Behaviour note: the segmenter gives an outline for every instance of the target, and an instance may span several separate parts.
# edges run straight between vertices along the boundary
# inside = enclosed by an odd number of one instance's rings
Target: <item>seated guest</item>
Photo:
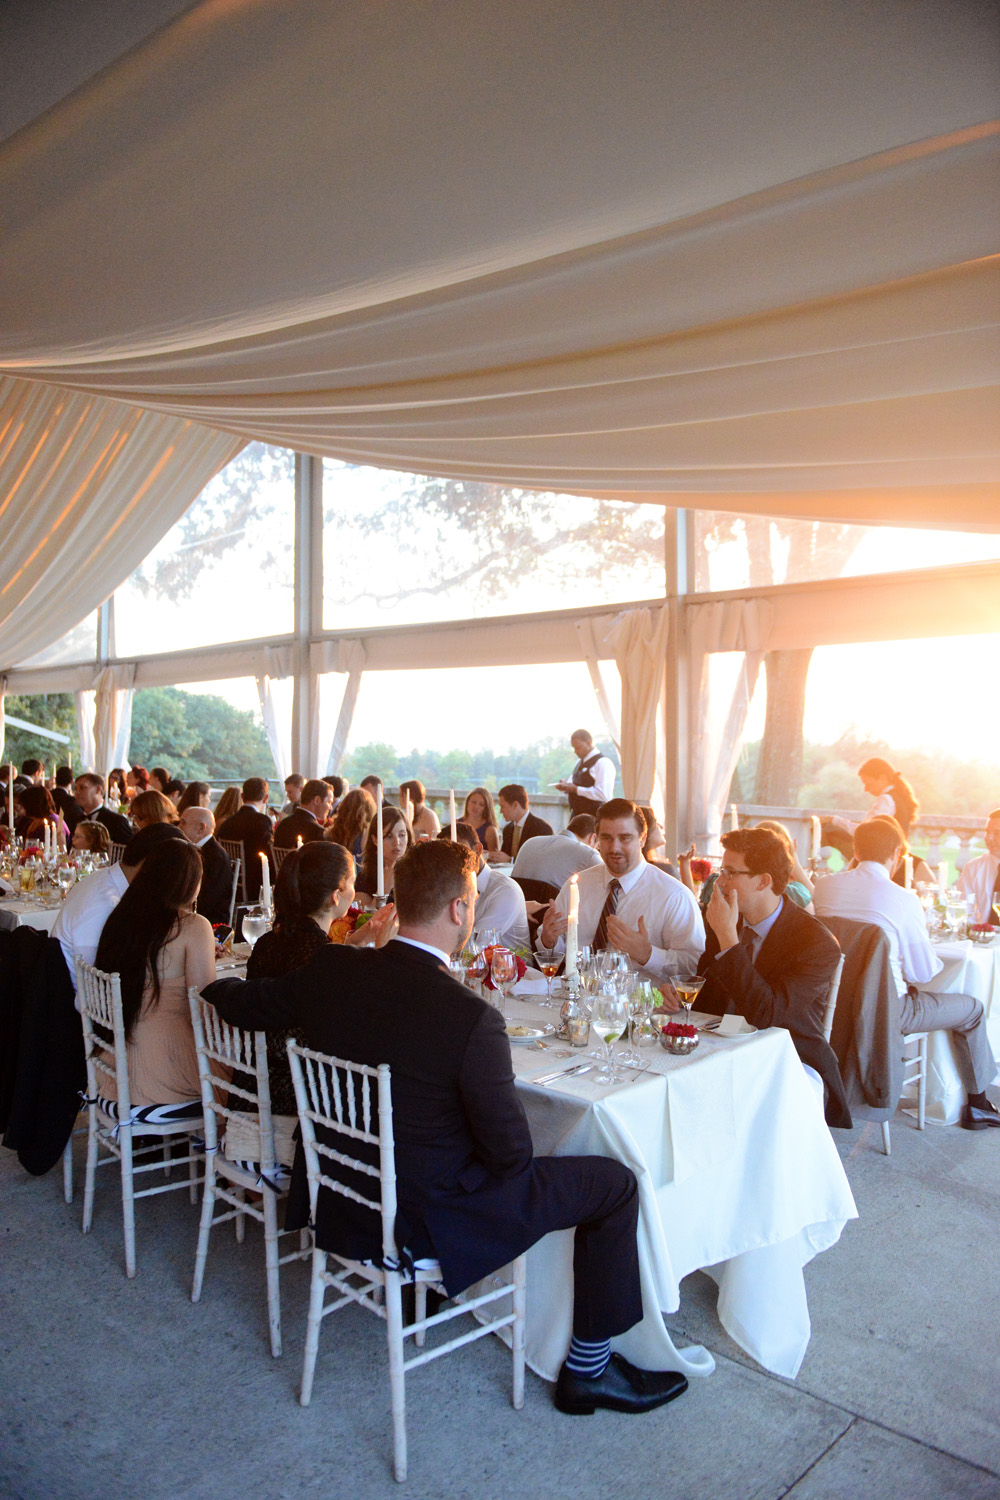
[[[487,863],[475,829],[463,820],[456,823],[456,838],[472,850],[477,859],[477,872],[476,929],[481,933],[494,929],[499,934],[501,945],[513,949],[530,949],[529,926],[524,894],[521,889],[510,876],[492,871]],[[450,839],[450,828],[441,831],[439,838]]]
[[[179,780],[174,778],[167,781],[164,789],[164,793],[174,804],[175,808],[177,808],[185,790],[185,784]]]
[[[369,1065],[387,1063],[392,1071],[398,1205],[396,1225],[410,1255],[438,1259],[449,1297],[496,1271],[553,1229],[575,1226],[573,1340],[555,1389],[556,1406],[565,1413],[584,1414],[603,1406],[625,1411],[648,1411],[682,1393],[687,1383],[680,1374],[641,1372],[610,1350],[610,1341],[643,1317],[636,1239],[637,1185],[629,1168],[604,1157],[535,1159],[524,1110],[515,1088],[503,1016],[447,973],[448,958],[466,946],[475,918],[474,858],[464,846],[438,840],[417,844],[398,865],[400,936],[375,953],[328,944],[304,967],[282,979],[216,982],[205,996],[229,1022],[245,1028],[298,1031],[314,1049]],[[379,1215],[321,1186],[317,1203],[315,1235],[319,1247],[360,1259],[381,1255]],[[290,1201],[288,1228],[304,1222]]]
[[[188,785],[177,803],[177,811],[179,815],[191,808],[211,809],[211,790],[209,784],[203,781],[192,781]]]
[[[148,790],[149,786],[149,774],[146,768],[140,765],[133,765],[126,775],[126,784],[132,797]]]
[[[83,820],[76,825],[70,845],[73,850],[101,855],[109,857],[111,850],[111,839],[107,828],[97,821]]]
[[[571,819],[566,829],[559,834],[537,836],[522,844],[514,862],[512,874],[516,880],[528,880],[552,885],[558,891],[573,873],[601,865],[601,859],[596,850],[596,822],[590,814],[580,814]]]
[[[528,793],[521,784],[509,784],[498,791],[499,810],[506,822],[502,832],[500,852],[490,855],[491,863],[513,863],[522,844],[531,838],[554,833],[551,825],[530,812]]]
[[[16,792],[16,800],[20,803],[21,813],[15,820],[15,835],[30,842],[42,842],[46,823],[61,835],[68,844],[69,832],[67,826],[61,815],[57,810],[51,794],[43,785],[29,785]]]
[[[274,869],[272,853],[273,828],[267,812],[270,786],[266,780],[254,777],[246,779],[242,788],[242,806],[223,822],[217,812],[217,839],[241,843],[243,848],[245,891],[250,902],[258,902],[263,879],[262,856],[266,857],[273,879]]]
[[[693,972],[706,944],[702,920],[693,896],[679,881],[641,858],[645,824],[637,806],[627,799],[613,799],[601,808],[596,816],[597,847],[602,863],[578,873],[579,906],[578,941],[598,951],[611,947],[625,953],[647,977]],[[561,945],[567,926],[570,881],[566,882],[548,909],[541,926],[541,943],[549,950]]]
[[[398,860],[414,842],[408,821],[400,810],[390,805],[383,805],[383,835],[382,842],[384,891],[387,899],[393,899],[393,880],[395,866]],[[373,820],[369,826],[361,865],[357,880],[357,897],[360,904],[370,908],[374,907],[377,888],[377,821]]]
[[[284,779],[285,801],[280,810],[279,817],[283,819],[295,811],[300,803],[303,789],[307,781],[300,773],[292,773]]]
[[[158,823],[175,824],[178,820],[178,813],[172,801],[163,794],[152,790],[136,794],[130,805],[129,814],[136,831]]]
[[[71,834],[83,817],[83,813],[72,794],[73,775],[72,768],[64,765],[57,768],[54,787],[51,793],[54,803],[61,814]]]
[[[975,896],[976,904],[974,920],[980,923],[1000,924],[1000,919],[993,908],[1000,903],[1000,807],[988,814],[984,835],[986,850],[984,854],[968,861],[963,868],[958,880],[958,887],[965,896]]]
[[[127,805],[130,799],[130,791],[128,786],[126,774],[122,767],[113,769],[108,778],[107,794],[109,803],[115,808],[120,808]]]
[[[329,785],[333,792],[333,803],[331,811],[331,816],[335,814],[341,800],[349,788],[349,784],[340,775],[324,775],[321,779]]]
[[[242,797],[240,789],[235,787],[227,787],[223,792],[214,810],[217,827],[240,810],[242,803]]]
[[[196,848],[201,858],[202,870],[197,907],[197,911],[213,925],[229,923],[233,894],[233,865],[225,851],[214,836],[215,821],[211,810],[191,806],[180,814],[178,826],[184,835]]]
[[[807,911],[812,911],[813,882],[799,860],[795,845],[787,828],[778,821],[766,819],[758,822],[755,826],[770,831],[780,838],[785,845],[792,863],[792,872],[784,893],[790,899]]]
[[[97,949],[96,966],[103,971],[119,973],[128,1053],[128,1068],[133,1120],[155,1123],[201,1117],[200,1081],[187,993],[189,985],[201,990],[215,978],[215,948],[210,924],[191,909],[198,897],[202,866],[193,847],[173,837],[150,853],[106,921]],[[113,1079],[103,1080],[104,1102],[114,1116],[117,1112]]]
[[[352,855],[356,864],[360,862],[369,827],[376,814],[375,804],[370,794],[359,786],[346,793],[325,836],[332,842],[343,845]]]
[[[92,874],[72,887],[61,905],[52,928],[52,934],[60,943],[75,988],[76,984],[75,957],[79,955],[87,964],[93,964],[104,923],[148,855],[162,843],[170,840],[181,841],[184,837],[175,826],[160,824],[151,827],[136,835],[123,853],[121,861]],[[108,835],[102,824],[85,822],[79,825],[77,831],[91,830]]]
[[[758,1028],[781,1027],[789,1031],[802,1063],[820,1077],[826,1091],[827,1124],[850,1128],[851,1121],[837,1059],[823,1035],[824,1008],[841,949],[826,927],[783,895],[793,867],[785,842],[767,829],[739,829],[722,834],[723,862],[707,908],[708,939],[698,972],[708,976],[698,998],[698,1010],[712,1014],[738,1014]],[[668,1009],[676,1009],[678,1002],[672,988],[665,995]]]
[[[612,798],[616,773],[614,763],[595,746],[592,734],[587,729],[579,729],[570,736],[570,744],[577,761],[569,780],[557,782],[557,788],[567,794],[573,816],[584,813],[595,816],[601,805]]]
[[[986,1032],[983,1005],[972,996],[918,989],[915,984],[928,984],[943,967],[929,941],[921,906],[914,892],[902,890],[891,881],[891,872],[907,843],[900,825],[886,816],[861,823],[853,833],[858,866],[817,880],[814,897],[817,914],[874,923],[888,933],[891,951],[890,960],[899,998],[901,1034],[933,1030],[950,1030],[956,1065],[968,1096],[960,1121],[963,1128],[974,1130],[1000,1125],[1000,1114],[984,1092],[998,1071]]]
[[[424,786],[419,780],[413,779],[402,782],[399,789],[401,805],[408,799],[410,822],[415,840],[435,838],[440,831],[441,825],[437,815],[426,803],[426,794]]]
[[[127,845],[133,836],[133,828],[125,817],[105,805],[105,784],[102,777],[92,772],[83,772],[77,776],[74,787],[75,799],[86,819],[99,822],[108,830],[112,843]]]
[[[640,805],[639,810],[645,822],[646,830],[642,852],[646,861],[666,870],[675,878],[679,878],[673,866],[663,853],[666,847],[666,841],[659,821],[652,807],[648,805]]]
[[[474,828],[481,845],[488,855],[500,852],[500,835],[498,821],[491,792],[483,787],[476,787],[466,797],[462,816],[462,820]]]
[[[299,844],[324,838],[324,826],[331,810],[333,799],[333,789],[323,780],[313,779],[304,784],[298,806],[278,823],[273,840],[275,848],[295,849]]]
[[[167,789],[171,782],[172,778],[169,771],[161,766],[155,766],[149,770],[149,788],[168,795]]]
[[[14,778],[14,789],[31,785],[43,785],[45,778],[45,765],[36,758],[28,758],[23,761],[20,774]]]

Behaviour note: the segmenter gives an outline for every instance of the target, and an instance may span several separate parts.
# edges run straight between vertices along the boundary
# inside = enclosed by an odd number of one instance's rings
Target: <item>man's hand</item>
[[[555,788],[565,793],[577,790],[573,783],[561,780],[555,784]]]
[[[671,982],[667,981],[656,987],[662,997],[662,1006],[657,1007],[671,1013],[676,1013],[682,1009],[682,1003]]]
[[[652,953],[652,945],[645,928],[644,918],[640,916],[638,920],[638,930],[630,929],[616,914],[608,917],[608,936],[610,945],[623,952],[641,968],[647,963]]]
[[[739,910],[735,892],[727,896],[722,889],[720,881],[716,879],[706,913],[706,918],[718,940],[720,953],[739,944],[738,926]]]
[[[549,949],[553,947],[557,939],[566,933],[568,926],[568,916],[557,911],[554,904],[550,904],[541,925],[540,932],[543,946]]]
[[[398,933],[398,922],[393,904],[390,903],[374,912],[369,921],[346,938],[346,944],[353,946],[365,946],[371,944],[380,949]]]

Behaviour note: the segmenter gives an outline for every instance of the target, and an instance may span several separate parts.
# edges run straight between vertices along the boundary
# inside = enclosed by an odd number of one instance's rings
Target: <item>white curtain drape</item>
[[[621,772],[624,795],[641,804],[653,802],[659,772],[663,763],[662,744],[664,676],[669,624],[666,608],[628,610],[618,616],[605,638],[605,645],[611,648],[621,677]]]
[[[24,661],[64,635],[121,584],[190,505],[211,477],[243,447],[243,439],[199,425],[109,400],[0,375],[0,532],[3,562],[0,577],[0,662],[9,666]]]
[[[255,677],[265,732],[279,779],[282,783],[291,771],[292,707],[289,680],[293,670],[293,655],[291,647],[276,648],[268,647],[265,652],[265,671]]]
[[[611,701],[601,669],[598,643],[593,621],[588,618],[576,622],[576,630],[583,658],[587,666],[605,729],[621,759],[621,740],[618,718]]]
[[[336,724],[327,746],[319,746],[320,754],[317,764],[326,764],[325,775],[337,774],[341,768],[348,744],[362,678],[366,664],[366,653],[363,643],[357,640],[323,642],[313,646],[310,658],[311,670],[319,676],[334,673],[347,674]]]
[[[0,674],[0,762],[3,761],[5,741],[5,711],[4,702],[6,694],[7,682],[7,678],[5,674]]]
[[[101,776],[118,766],[127,766],[131,728],[131,719],[135,672],[134,664],[121,664],[104,668],[95,681],[95,711],[94,732],[96,768]]]
[[[771,628],[772,608],[765,600],[734,600],[691,606],[687,613],[690,649],[689,764],[689,826],[698,848],[715,848],[721,830],[725,802],[742,743],[743,732]],[[738,659],[727,664],[718,659],[719,653],[733,653]]]
[[[683,12],[658,0],[544,0],[499,9],[446,0],[415,12],[411,0],[297,0],[295,6],[195,3],[0,145],[0,366],[9,372],[346,461],[544,489],[711,496],[715,508],[894,524],[1000,527],[995,309],[997,127],[990,6],[950,6],[947,50],[935,6],[910,6],[902,28],[894,4],[813,6],[803,26],[801,0],[708,0]]]
[[[80,770],[91,770],[103,775],[110,768],[105,765],[99,766],[96,757],[96,750],[94,730],[95,712],[95,691],[88,689],[77,689],[74,694],[76,718],[80,748]]]

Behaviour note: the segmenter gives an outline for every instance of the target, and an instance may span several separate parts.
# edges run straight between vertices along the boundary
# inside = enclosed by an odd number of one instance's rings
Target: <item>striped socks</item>
[[[571,1340],[570,1348],[565,1363],[567,1370],[577,1377],[585,1379],[595,1379],[604,1373],[610,1359],[611,1349],[610,1340],[591,1342],[581,1340],[574,1335]]]

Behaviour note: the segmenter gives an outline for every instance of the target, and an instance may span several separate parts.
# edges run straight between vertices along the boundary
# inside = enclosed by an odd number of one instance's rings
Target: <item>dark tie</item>
[[[749,925],[744,924],[741,935],[740,942],[748,951],[751,963],[755,960],[754,946],[757,935]]]
[[[615,877],[609,884],[606,899],[600,915],[592,945],[592,951],[596,952],[605,950],[608,946],[608,919],[616,913],[621,887],[620,883]]]
[[[511,859],[515,858],[518,852],[522,831],[520,825],[515,825],[513,832],[511,850]]]

